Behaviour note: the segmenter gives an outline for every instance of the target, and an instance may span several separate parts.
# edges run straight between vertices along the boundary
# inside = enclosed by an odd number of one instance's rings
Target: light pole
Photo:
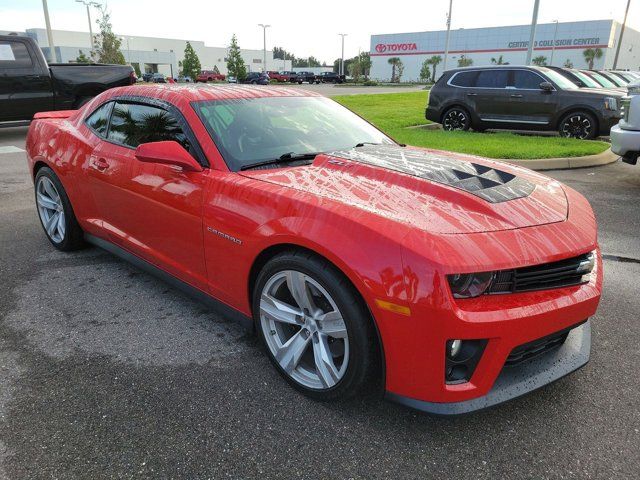
[[[447,30],[445,44],[445,48],[443,64],[443,72],[447,71],[447,64],[449,52],[450,38],[451,19],[452,11],[452,6],[453,0],[450,0],[449,11],[447,15],[446,26],[447,24]]]
[[[530,36],[525,65],[530,65],[531,63],[534,45],[538,16],[539,4],[540,0],[535,0],[531,27]]]
[[[337,34],[342,37],[341,38],[341,46],[342,44],[341,51],[341,58],[340,71],[340,75],[344,75],[344,38],[349,34],[342,33]]]
[[[49,48],[49,61],[54,63],[55,59],[55,47],[53,42],[53,38],[48,11],[47,0],[42,0],[45,19],[45,22],[48,40]]]
[[[553,62],[555,50],[557,36],[558,26],[558,20],[554,20],[553,22],[555,23],[554,35],[553,39],[551,57],[549,66],[553,66]]]
[[[257,25],[263,28],[263,72],[267,71],[266,64],[266,29],[270,27],[270,25],[266,24],[259,24]]]
[[[620,35],[616,49],[616,52],[614,58],[613,69],[615,70],[617,68],[617,64],[620,50],[626,25],[627,17],[630,5],[631,0],[628,0],[625,12],[623,23],[621,29]]]
[[[87,15],[89,27],[91,52],[93,52],[94,48],[94,41],[92,29],[92,24],[90,12],[90,6],[98,7],[102,5],[94,1],[80,0],[76,0],[77,3],[80,3],[86,6]]]

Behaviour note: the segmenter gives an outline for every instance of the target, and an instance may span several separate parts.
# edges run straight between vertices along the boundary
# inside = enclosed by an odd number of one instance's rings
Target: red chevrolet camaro
[[[424,411],[442,414],[464,413],[500,403],[547,384],[585,365],[590,355],[590,317],[595,313],[601,293],[602,269],[593,210],[581,195],[556,181],[526,169],[476,157],[401,146],[355,114],[326,98],[298,90],[229,86],[154,86],[116,88],[103,93],[77,111],[38,113],[29,130],[27,144],[29,166],[34,180],[38,215],[50,242],[61,251],[75,250],[87,242],[113,252],[205,300],[214,308],[255,328],[276,368],[295,388],[318,400],[334,400],[358,393],[368,382],[382,381],[388,398]]]

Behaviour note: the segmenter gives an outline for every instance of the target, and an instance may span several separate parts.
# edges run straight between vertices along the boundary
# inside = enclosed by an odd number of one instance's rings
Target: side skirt
[[[254,324],[252,319],[244,314],[224,303],[217,300],[205,292],[179,279],[167,272],[155,266],[147,261],[108,241],[89,234],[85,233],[84,237],[87,242],[105,250],[114,255],[130,263],[144,271],[160,279],[198,301],[204,304],[216,313],[224,317],[237,322],[247,329],[253,331]]]

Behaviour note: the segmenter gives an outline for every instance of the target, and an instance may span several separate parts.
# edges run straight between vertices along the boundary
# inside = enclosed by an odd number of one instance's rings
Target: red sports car
[[[547,384],[585,365],[590,355],[590,318],[596,311],[602,288],[602,267],[593,212],[583,196],[556,181],[526,169],[476,157],[401,146],[355,114],[326,98],[300,90],[255,88],[249,86],[157,85],[115,88],[101,94],[77,111],[39,113],[30,126],[27,142],[29,167],[34,179],[38,214],[50,243],[66,252],[90,242],[132,261],[205,300],[225,314],[255,328],[276,368],[295,388],[316,399],[331,400],[353,395],[370,382],[382,381],[388,398],[424,411],[445,414],[469,412],[505,401]]]

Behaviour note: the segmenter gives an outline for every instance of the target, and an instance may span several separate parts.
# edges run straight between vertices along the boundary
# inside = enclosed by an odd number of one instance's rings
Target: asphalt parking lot
[[[296,393],[277,375],[254,337],[168,286],[95,247],[72,255],[58,252],[49,245],[38,222],[23,150],[26,128],[0,129],[0,376],[0,478],[397,478],[637,478],[640,471],[640,288],[640,167],[617,163],[599,168],[548,172],[581,192],[592,202],[599,221],[601,247],[605,255],[605,287],[601,306],[593,322],[594,334],[591,362],[578,372],[529,395],[489,410],[453,419],[422,415],[372,396],[334,405],[316,403]]]

